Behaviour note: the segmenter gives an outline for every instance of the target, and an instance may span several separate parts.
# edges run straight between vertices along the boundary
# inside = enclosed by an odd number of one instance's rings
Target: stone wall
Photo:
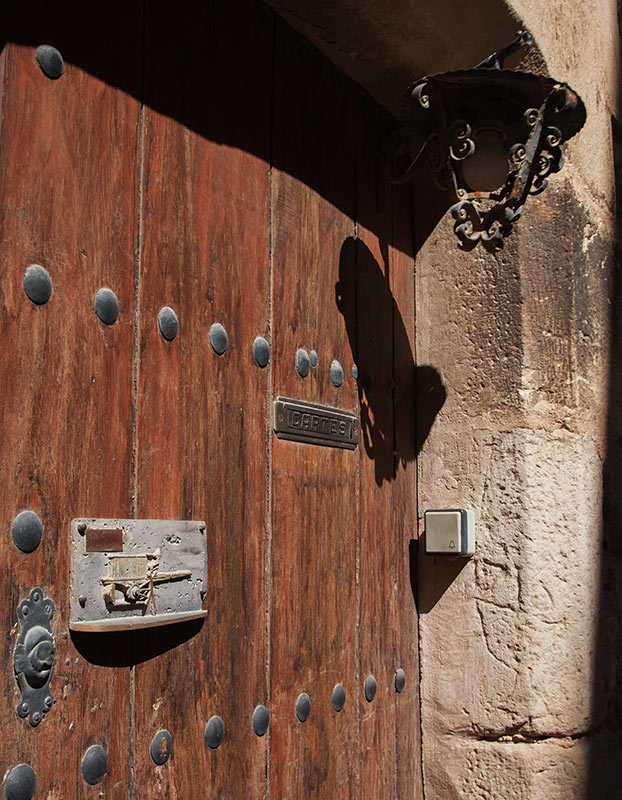
[[[589,122],[566,150],[566,165],[541,196],[530,198],[515,232],[497,256],[479,249],[467,254],[455,248],[451,222],[445,215],[421,244],[417,260],[417,359],[438,371],[448,397],[423,446],[419,468],[420,508],[463,507],[475,509],[478,553],[472,560],[420,557],[420,621],[423,748],[426,799],[460,798],[566,800],[619,798],[619,745],[612,731],[617,721],[606,708],[616,696],[614,679],[603,701],[601,673],[616,671],[616,648],[603,648],[603,580],[612,570],[602,551],[603,466],[612,447],[609,359],[616,227],[611,116],[617,115],[619,34],[615,5],[612,1],[538,4],[516,0],[513,10],[535,38],[551,75],[570,84],[584,98]]]

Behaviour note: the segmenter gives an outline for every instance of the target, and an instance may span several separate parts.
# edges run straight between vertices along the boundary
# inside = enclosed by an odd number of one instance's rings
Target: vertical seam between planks
[[[271,693],[271,575],[272,553],[272,430],[271,411],[273,392],[273,364],[274,352],[273,317],[274,277],[273,273],[274,235],[274,195],[273,174],[274,152],[275,88],[276,38],[277,20],[272,13],[271,72],[271,85],[269,127],[269,178],[268,182],[269,200],[269,256],[268,260],[269,278],[268,301],[268,337],[270,345],[270,353],[266,392],[267,484],[265,560],[266,650],[265,678],[266,684],[266,704],[270,709]],[[270,728],[267,729],[266,741],[264,796],[267,800],[270,796],[270,769],[271,739]]]
[[[360,519],[361,444],[359,444],[358,456],[356,460],[355,495],[355,594],[357,606],[356,613],[355,638],[355,702],[356,726],[355,745],[356,749],[355,766],[355,798],[358,800],[360,793],[360,764],[361,760],[360,745],[360,705],[358,699],[358,690],[360,679],[360,629],[361,607],[360,572],[360,552],[361,548]],[[354,321],[355,341],[355,357],[358,370],[359,354],[358,321],[358,248],[354,248],[355,261],[354,266]],[[359,234],[358,211],[358,160],[354,159],[354,236],[357,241]],[[360,429],[360,397],[358,389],[358,381],[362,378],[359,373],[357,381],[356,399],[357,403]]]
[[[144,132],[145,110],[144,104],[145,84],[145,62],[146,18],[147,0],[144,0],[141,17],[142,27],[141,82],[139,128],[138,202],[137,217],[135,285],[135,307],[133,357],[133,452],[132,475],[132,517],[136,518],[138,503],[138,414],[140,351],[140,284],[142,263],[144,160]],[[135,800],[135,766],[134,762],[135,752],[134,742],[136,725],[136,682],[135,665],[131,663],[129,685],[129,767],[128,800]],[[131,662],[135,659],[131,652]]]
[[[0,70],[2,74],[2,82],[0,104],[0,164],[2,159],[4,122],[5,118],[5,111],[6,91],[8,79],[8,58],[9,42],[7,41],[2,52],[2,63],[0,66]]]
[[[392,491],[391,513],[393,525],[395,522],[395,505],[396,497],[393,490],[397,481],[399,465],[397,455],[396,436],[397,432],[396,409],[396,379],[395,326],[397,301],[395,291],[395,264],[391,264],[390,275],[394,282],[389,284],[389,289],[393,299],[391,310],[392,394],[391,402],[392,418],[393,481],[391,485]],[[396,548],[393,544],[391,564],[393,585],[392,590],[392,602],[394,618],[393,641],[391,665],[395,668],[397,650],[396,643],[396,634],[398,627],[399,612],[396,593],[397,589],[397,576],[396,572],[397,560]],[[393,696],[394,710],[394,779],[393,796],[397,800],[398,796],[398,722],[397,705]],[[390,261],[394,256],[395,232],[395,194],[392,185],[389,189],[390,243],[388,250]],[[401,636],[397,636],[401,641]]]
[[[416,481],[415,492],[415,508],[417,531],[417,541],[414,549],[417,559],[415,574],[416,582],[415,588],[416,594],[415,606],[417,610],[417,652],[418,678],[417,695],[418,717],[419,759],[421,782],[421,794],[422,800],[425,798],[425,784],[423,764],[423,737],[421,691],[422,675],[421,648],[421,637],[419,619],[419,547],[420,475],[420,467],[418,429],[418,385],[416,380],[415,385],[415,456],[416,462],[415,477]],[[416,271],[416,238],[414,208],[415,208],[414,183],[410,181],[410,212],[413,260],[413,349],[416,377],[418,364],[417,349],[417,294]]]
[[[399,313],[394,289],[396,285],[395,271],[395,263],[390,270],[395,284],[390,289],[393,296],[391,328],[392,346],[392,380],[393,390],[392,394],[393,460],[394,479],[392,485],[392,491],[396,487],[398,475],[399,463],[397,452],[397,407],[396,398],[399,391],[396,381],[398,371],[396,366],[395,333],[396,317]],[[403,635],[400,626],[398,579],[398,559],[403,556],[403,552],[397,552],[394,545],[392,562],[393,578],[393,607],[394,619],[392,669],[394,673],[398,663],[399,654],[397,648],[396,637],[401,646]],[[397,201],[395,187],[390,186],[388,192],[391,233],[391,243],[389,253],[390,259],[395,257],[396,225],[396,209]],[[394,795],[396,800],[399,796],[399,730],[397,707],[394,692],[393,696],[395,729],[394,770]],[[394,495],[392,505],[393,514],[396,507]]]

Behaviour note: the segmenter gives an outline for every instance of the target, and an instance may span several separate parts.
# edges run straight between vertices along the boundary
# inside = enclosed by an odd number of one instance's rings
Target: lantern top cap
[[[400,108],[401,121],[410,129],[417,132],[427,129],[426,116],[431,125],[430,109],[434,97],[439,98],[449,114],[452,109],[462,112],[469,109],[478,110],[484,105],[495,110],[495,117],[511,125],[513,108],[518,112],[530,108],[540,108],[548,96],[556,112],[556,124],[562,132],[563,142],[569,139],[584,127],[586,119],[585,105],[577,93],[569,86],[550,77],[524,71],[477,67],[469,69],[455,70],[424,77],[411,84],[402,97]]]

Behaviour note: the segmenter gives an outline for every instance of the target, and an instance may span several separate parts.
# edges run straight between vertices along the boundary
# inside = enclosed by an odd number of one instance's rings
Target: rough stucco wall
[[[537,3],[515,0],[513,10],[535,36],[552,75],[576,88],[586,103],[589,122],[566,150],[566,165],[541,196],[528,199],[523,218],[501,254],[459,252],[446,214],[421,246],[417,261],[417,361],[439,371],[448,396],[420,456],[420,508],[465,507],[475,509],[478,540],[476,556],[470,561],[420,556],[423,756],[427,800],[458,798],[556,800],[619,798],[620,747],[615,736],[604,729],[598,701],[601,560],[602,472],[607,449],[611,282],[615,233],[611,116],[618,112],[618,21],[613,0]]]

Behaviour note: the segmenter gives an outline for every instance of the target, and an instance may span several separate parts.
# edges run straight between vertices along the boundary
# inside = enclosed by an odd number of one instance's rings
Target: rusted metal
[[[87,529],[85,533],[86,538],[85,549],[85,553],[96,552],[123,552],[123,531],[119,528],[113,529]]]
[[[161,766],[168,761],[172,753],[172,736],[168,730],[160,730],[155,734],[150,747],[150,754],[153,761],[157,766]]]
[[[202,609],[203,591],[207,584],[207,565],[204,521],[180,521],[117,519],[82,520],[72,521],[72,593],[70,630],[90,632],[109,630],[127,630],[142,627],[156,627],[203,617],[207,612]]]
[[[455,200],[450,210],[455,221],[454,230],[464,249],[470,249],[480,242],[490,249],[499,248],[522,214],[528,194],[539,194],[546,188],[548,176],[559,171],[562,165],[561,146],[585,125],[586,113],[584,103],[570,87],[551,78],[527,72],[502,69],[504,58],[523,46],[530,46],[531,40],[528,33],[519,32],[517,38],[473,69],[455,71],[429,76],[413,83],[404,95],[401,115],[404,127],[394,132],[385,144],[385,166],[392,154],[414,154],[410,164],[399,176],[389,177],[392,182],[403,183],[414,176],[420,160],[424,160],[437,185]],[[476,152],[486,161],[486,150],[477,151],[479,136],[495,138],[506,162],[506,175],[494,188],[470,186],[464,173]]]
[[[478,64],[474,69],[503,69],[505,58],[506,58],[519,50],[523,47],[531,47],[533,44],[533,40],[529,31],[518,31],[515,39],[506,45]]]

